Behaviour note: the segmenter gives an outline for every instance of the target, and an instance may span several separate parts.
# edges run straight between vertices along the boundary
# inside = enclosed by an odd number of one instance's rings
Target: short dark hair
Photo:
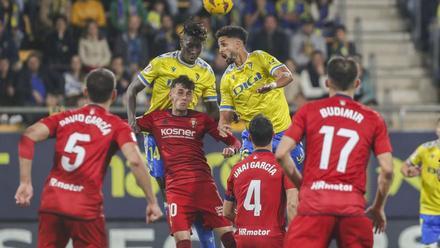
[[[246,45],[248,37],[248,32],[243,28],[239,26],[235,26],[229,25],[230,26],[225,26],[219,29],[216,33],[216,39],[218,39],[221,37],[225,36],[231,38],[237,38],[239,39]]]
[[[189,19],[185,21],[183,25],[183,34],[193,37],[203,42],[207,39],[207,30],[203,25],[202,23],[193,20],[193,19]]]
[[[170,87],[173,88],[175,88],[177,84],[179,84],[183,86],[183,88],[194,91],[193,90],[195,89],[195,85],[194,83],[188,76],[184,75],[180,75],[179,77],[175,78],[172,82]]]
[[[270,120],[263,115],[262,114],[258,114],[251,120],[249,126],[249,130],[250,136],[254,145],[257,146],[261,147],[269,145],[272,139],[274,133],[273,126]]]
[[[86,85],[90,100],[95,103],[103,103],[110,99],[112,93],[116,86],[116,79],[114,75],[110,70],[103,68],[99,68],[89,72],[86,78]]]
[[[351,58],[347,58],[340,56],[336,56],[331,58],[327,66],[328,77],[332,80],[333,84],[340,90],[345,90],[349,89],[351,85],[352,86],[358,75],[358,68],[357,64],[355,60]]]

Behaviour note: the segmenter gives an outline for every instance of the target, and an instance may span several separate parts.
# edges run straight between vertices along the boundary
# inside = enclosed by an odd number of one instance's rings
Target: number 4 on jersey
[[[260,197],[261,180],[251,180],[246,195],[243,205],[246,210],[248,211],[252,211],[254,212],[254,216],[260,216],[260,213],[262,208],[261,204]],[[253,198],[254,200],[254,204],[251,204],[251,199]]]

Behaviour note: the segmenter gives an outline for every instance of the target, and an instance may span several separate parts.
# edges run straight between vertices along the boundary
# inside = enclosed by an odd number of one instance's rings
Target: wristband
[[[34,148],[35,142],[27,136],[23,135],[22,136],[19,142],[18,152],[19,156],[19,157],[24,158],[29,160],[33,160],[34,154]]]
[[[275,82],[273,82],[269,84],[270,89],[274,89],[277,88],[277,83]]]

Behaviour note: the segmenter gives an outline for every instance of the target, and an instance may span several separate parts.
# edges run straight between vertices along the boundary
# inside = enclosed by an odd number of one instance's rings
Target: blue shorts
[[[147,160],[147,164],[149,168],[150,172],[150,175],[156,178],[160,178],[164,177],[164,165],[162,159],[161,161],[160,153],[153,135],[148,133],[144,135],[144,146],[146,154]]]
[[[305,156],[304,149],[302,143],[300,143],[291,151],[291,156],[295,164],[299,171],[302,171],[303,163]],[[253,152],[253,145],[249,137],[250,136],[249,131],[245,129],[242,133],[242,146],[240,150],[240,153],[243,159]],[[277,133],[273,136],[272,143],[272,149],[274,153],[279,144],[284,133],[284,131]]]
[[[420,218],[422,229],[421,227],[422,238],[421,242],[426,245],[434,243],[439,243],[440,241],[440,215],[428,215],[420,214]]]

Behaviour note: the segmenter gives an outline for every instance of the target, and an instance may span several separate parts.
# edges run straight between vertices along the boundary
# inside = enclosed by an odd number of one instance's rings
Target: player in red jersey
[[[20,184],[15,195],[16,203],[23,208],[29,206],[33,193],[31,178],[31,167],[34,154],[34,143],[45,140],[50,137],[56,137],[54,164],[45,182],[41,198],[41,204],[39,212],[39,224],[38,247],[65,247],[69,239],[73,240],[73,247],[108,247],[104,221],[102,185],[107,166],[113,154],[119,146],[128,161],[138,184],[145,193],[148,203],[146,210],[147,222],[154,221],[161,217],[162,213],[153,194],[150,181],[134,135],[128,125],[118,117],[108,112],[109,107],[116,97],[116,81],[113,73],[106,69],[98,69],[91,72],[86,79],[86,88],[84,92],[92,103],[76,110],[67,111],[45,118],[27,128],[20,141],[19,146]]]
[[[294,186],[284,174],[282,167],[278,164],[272,151],[272,138],[274,134],[272,123],[265,117],[261,115],[257,115],[250,121],[249,128],[250,136],[255,150],[245,159],[234,166],[228,179],[226,195],[223,210],[226,217],[235,221],[235,225],[237,229],[235,236],[238,248],[275,248],[282,247],[286,225],[286,196],[289,192],[294,190]],[[237,208],[236,213],[233,207]]]
[[[383,232],[386,225],[386,219],[384,208],[393,174],[391,147],[385,123],[382,117],[375,111],[353,100],[354,93],[359,84],[357,64],[354,60],[341,57],[337,57],[330,60],[328,64],[328,79],[326,83],[329,90],[330,97],[326,99],[315,101],[305,105],[294,115],[292,125],[285,134],[276,152],[276,156],[288,175],[299,189],[299,199],[298,214],[290,225],[285,241],[285,247],[327,247],[333,235],[337,240],[339,247],[372,247],[373,243],[372,229],[374,225],[376,231]],[[378,189],[372,206],[365,211],[365,201],[364,197],[366,180],[366,171],[370,154],[370,149],[374,151],[381,168],[378,179]],[[306,136],[306,155],[303,176],[296,170],[289,155],[291,150]],[[366,217],[371,217],[372,221]]]
[[[136,122],[141,130],[152,133],[157,142],[161,157],[164,161],[165,169],[165,188],[168,207],[168,220],[172,234],[175,239],[177,248],[191,247],[190,236],[191,226],[195,219],[201,217],[205,227],[213,228],[220,237],[223,244],[226,248],[235,246],[235,241],[233,237],[231,223],[222,215],[222,201],[219,195],[203,150],[203,136],[208,133],[217,140],[221,140],[229,146],[222,151],[225,156],[232,156],[241,146],[240,142],[233,136],[221,137],[217,128],[217,123],[205,113],[189,110],[188,106],[193,97],[194,82],[186,76],[180,76],[172,81],[170,95],[173,109],[156,111],[143,116]]]

